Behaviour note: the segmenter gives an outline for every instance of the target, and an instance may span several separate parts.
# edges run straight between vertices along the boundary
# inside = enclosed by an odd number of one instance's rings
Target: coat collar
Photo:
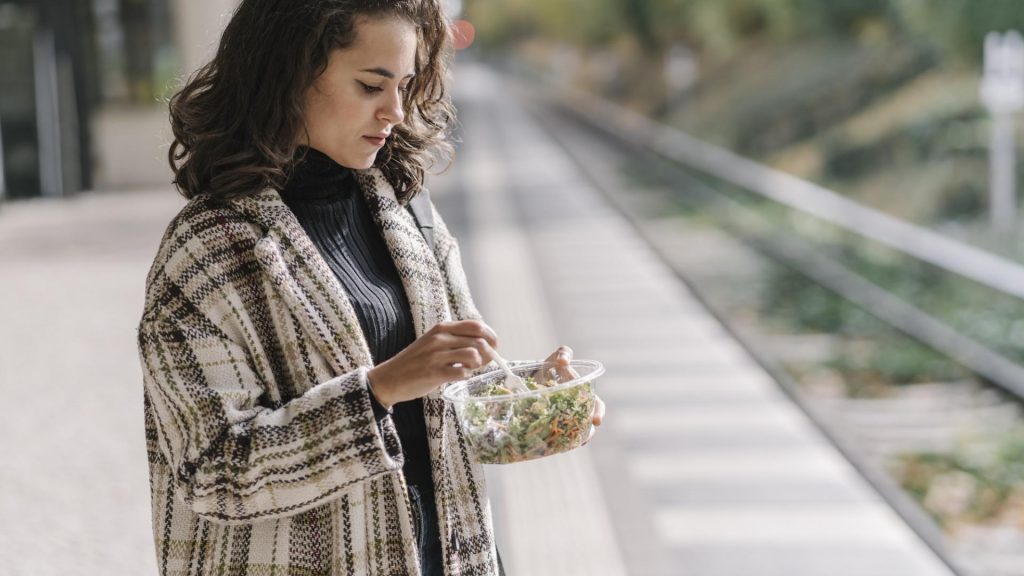
[[[255,245],[257,261],[276,290],[305,331],[339,374],[361,366],[370,366],[374,363],[358,318],[345,290],[293,214],[274,189],[265,189],[256,195],[233,201],[234,207],[263,229],[263,236]],[[411,215],[398,200],[392,187],[377,168],[356,172],[361,189],[395,263],[410,304],[416,335],[420,336],[437,323],[451,319],[445,282],[435,256],[424,239]]]

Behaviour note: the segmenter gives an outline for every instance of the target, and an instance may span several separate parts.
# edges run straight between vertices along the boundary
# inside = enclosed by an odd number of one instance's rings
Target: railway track
[[[582,110],[575,101],[533,94],[531,110],[605,196],[635,226],[663,258],[816,423],[881,495],[957,574],[968,576],[1024,576],[1024,507],[1006,510],[998,519],[943,529],[923,504],[905,491],[893,472],[898,462],[909,455],[946,454],[963,449],[965,442],[978,442],[984,452],[986,439],[999,438],[1024,426],[1021,397],[1024,369],[1014,361],[946,325],[908,301],[872,283],[808,243],[767,230],[746,207],[715,188],[714,179],[659,153],[652,143],[665,144],[665,134],[652,136],[651,127],[633,117],[611,118],[615,108],[607,106]],[[885,393],[853,398],[827,379],[801,383],[788,368],[794,362],[811,365],[835,354],[834,335],[783,335],[758,324],[755,314],[734,303],[723,302],[720,292],[744,293],[744,285],[755,286],[762,267],[783,266],[822,286],[904,334],[967,367],[964,378],[890,387]],[[953,504],[926,500],[933,508]],[[944,499],[939,489],[931,498]],[[728,169],[727,164],[717,164],[716,170]],[[946,491],[955,495],[956,485]]]

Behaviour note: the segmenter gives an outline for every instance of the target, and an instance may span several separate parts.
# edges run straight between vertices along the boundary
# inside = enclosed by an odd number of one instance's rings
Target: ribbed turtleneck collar
[[[296,152],[296,161],[284,189],[280,191],[283,200],[290,203],[322,202],[342,199],[358,189],[353,171],[349,168],[339,164],[322,152],[313,148],[301,147]]]

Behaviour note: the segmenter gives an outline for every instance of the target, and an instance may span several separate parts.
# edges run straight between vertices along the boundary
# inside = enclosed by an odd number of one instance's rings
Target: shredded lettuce
[[[588,438],[595,401],[591,382],[587,381],[579,385],[545,394],[513,399],[505,402],[466,400],[461,415],[463,426],[481,462],[491,464],[513,463],[568,451],[581,445]],[[488,385],[473,398],[501,396],[514,394],[504,384],[504,380],[498,380]],[[540,383],[533,377],[527,377],[523,379],[531,390],[541,390],[549,387],[544,383]]]

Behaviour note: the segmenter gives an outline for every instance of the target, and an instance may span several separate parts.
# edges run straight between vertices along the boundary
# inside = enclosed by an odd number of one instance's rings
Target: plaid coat
[[[417,555],[397,433],[389,417],[378,427],[371,406],[365,373],[374,364],[357,317],[339,282],[275,190],[265,190],[256,196],[217,204],[200,197],[189,202],[169,225],[149,274],[138,340],[144,376],[145,421],[151,482],[153,530],[161,575],[419,575]],[[358,171],[359,182],[392,255],[408,295],[417,336],[442,320],[480,318],[468,291],[456,243],[435,211],[433,252],[379,170]],[[482,466],[475,461],[451,411],[435,392],[424,403],[447,575],[497,575],[496,552]]]

